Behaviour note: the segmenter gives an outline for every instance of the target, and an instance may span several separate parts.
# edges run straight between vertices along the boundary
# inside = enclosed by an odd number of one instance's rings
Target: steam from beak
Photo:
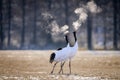
[[[78,15],[79,17],[77,20],[72,23],[74,31],[76,31],[80,28],[78,27],[81,27],[82,23],[84,23],[87,19],[88,15],[88,11],[92,13],[98,13],[102,11],[101,8],[96,5],[94,1],[89,1],[87,4],[79,8],[76,8],[74,12],[74,13]]]

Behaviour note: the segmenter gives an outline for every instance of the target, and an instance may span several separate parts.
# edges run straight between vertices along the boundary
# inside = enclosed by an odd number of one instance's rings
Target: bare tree
[[[118,22],[117,20],[118,25],[117,30],[117,34],[118,38],[116,39],[118,39],[118,43],[120,43],[120,9],[119,11],[120,4],[120,0],[117,0],[117,12],[118,10],[117,16]],[[120,50],[120,47],[117,48]]]
[[[107,31],[106,33],[107,27],[105,24],[105,20],[106,21],[104,17],[103,21],[104,19],[104,49],[107,49],[106,44],[107,36],[106,38]]]
[[[113,38],[113,46],[116,51],[117,48],[117,41],[118,43],[117,39],[118,41],[117,36],[117,15],[118,11],[117,6],[117,0],[113,0],[113,6],[114,10],[113,14],[114,16],[113,17],[114,25]]]
[[[21,39],[21,47],[24,46],[25,40],[25,1],[27,0],[22,0],[22,5],[23,3],[22,8],[22,26]]]
[[[37,13],[36,15],[37,9],[36,1],[38,0],[34,0],[34,18],[33,31],[33,44],[36,44],[36,22],[37,20],[36,21],[37,17]]]
[[[65,8],[65,22],[68,26],[68,0],[64,0]]]
[[[3,0],[0,0],[0,49],[4,48],[3,47],[3,42],[4,38],[3,31],[3,22],[2,24],[3,20],[3,14],[2,13],[3,7],[2,3],[3,5]]]
[[[8,0],[8,46],[10,46],[11,38],[11,0]]]
[[[48,8],[50,11],[51,8],[52,0],[47,0],[48,4]]]
[[[87,37],[88,49],[91,50],[92,48],[92,15],[89,11],[88,13],[87,26]]]
[[[104,34],[103,32],[104,38],[104,43],[103,41],[104,45],[104,49],[106,50],[107,48],[106,44],[107,42],[107,38],[106,33],[107,35],[107,31],[106,18],[106,14],[107,16],[106,11],[106,7],[103,12],[105,14],[101,17],[103,18],[104,25],[103,29],[104,27]]]

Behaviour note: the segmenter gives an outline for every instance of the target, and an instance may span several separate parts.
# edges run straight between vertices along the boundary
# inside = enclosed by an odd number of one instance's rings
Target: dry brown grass
[[[120,54],[113,53],[115,52],[109,52],[111,53],[104,51],[106,52],[99,51],[99,53],[86,51],[79,51],[72,61],[72,74],[70,75],[68,75],[69,71],[68,67],[68,63],[67,61],[64,67],[64,74],[62,75],[58,74],[60,64],[57,65],[55,69],[55,71],[53,75],[49,74],[52,68],[53,64],[50,64],[49,61],[49,57],[52,51],[33,51],[27,50],[29,51],[0,51],[0,80],[5,80],[3,79],[10,80],[47,80],[57,80],[55,79],[62,80],[99,80],[103,79],[110,80],[120,80]]]

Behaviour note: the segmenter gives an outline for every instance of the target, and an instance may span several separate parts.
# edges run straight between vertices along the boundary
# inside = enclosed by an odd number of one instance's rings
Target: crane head
[[[53,62],[55,57],[55,53],[52,53],[50,57],[50,61],[48,62],[52,63]]]

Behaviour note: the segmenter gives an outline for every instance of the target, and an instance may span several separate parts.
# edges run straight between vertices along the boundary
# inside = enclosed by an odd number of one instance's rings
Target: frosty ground
[[[50,64],[49,61],[49,57],[53,50],[39,51],[41,50],[23,50],[25,51],[20,50],[16,50],[10,51],[11,50],[7,50],[5,51],[0,51],[0,80],[120,80],[120,51],[78,51],[78,52],[74,58],[72,60],[72,74],[69,74],[68,61],[66,61],[66,63],[64,67],[64,74],[58,74],[60,64],[59,64],[56,66],[54,74],[50,74],[53,64]]]

